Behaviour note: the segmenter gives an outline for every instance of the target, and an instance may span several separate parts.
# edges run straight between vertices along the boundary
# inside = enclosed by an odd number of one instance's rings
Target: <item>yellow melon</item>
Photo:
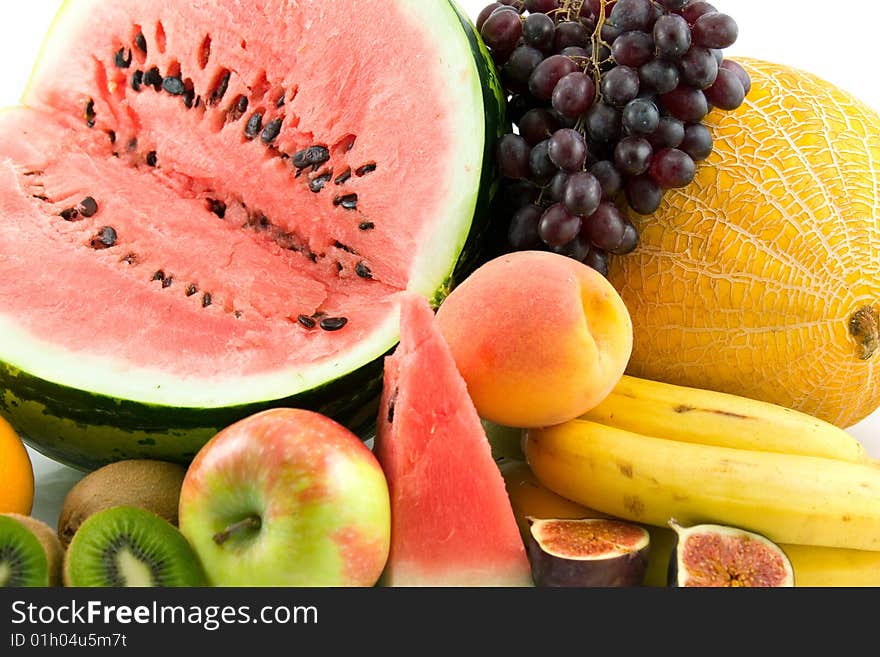
[[[655,216],[635,218],[642,240],[636,253],[614,259],[609,277],[627,304],[634,324],[634,348],[628,372],[635,376],[718,390],[785,405],[847,428],[880,407],[880,115],[849,94],[806,72],[756,60],[740,60],[754,79],[746,104],[735,112],[713,112],[707,120],[716,138],[715,152],[699,166],[696,180],[687,188],[669,192]]]

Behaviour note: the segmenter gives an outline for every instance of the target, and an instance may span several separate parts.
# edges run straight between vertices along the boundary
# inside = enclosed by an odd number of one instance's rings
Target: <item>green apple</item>
[[[187,471],[180,495],[179,526],[201,559],[210,582],[216,586],[375,586],[385,566],[390,546],[390,508],[388,487],[383,471],[370,450],[350,431],[323,415],[304,410],[274,409],[253,415],[222,430],[201,449]]]

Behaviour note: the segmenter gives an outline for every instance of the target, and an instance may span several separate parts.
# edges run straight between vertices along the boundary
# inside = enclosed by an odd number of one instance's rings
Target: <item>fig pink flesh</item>
[[[682,561],[687,570],[688,577],[683,586],[694,587],[777,587],[787,580],[788,576],[782,557],[761,543],[746,536],[727,536],[714,533],[688,535],[684,546]]]

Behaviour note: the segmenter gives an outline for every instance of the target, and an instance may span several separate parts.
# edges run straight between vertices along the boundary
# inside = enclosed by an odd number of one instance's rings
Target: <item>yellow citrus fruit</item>
[[[16,513],[24,515],[30,514],[33,505],[34,491],[34,475],[31,461],[25,447],[14,430],[4,419],[0,416],[0,513]]]
[[[752,60],[741,60],[754,82],[745,104],[737,112],[713,112],[707,120],[716,139],[714,154],[699,166],[694,184],[668,193],[656,215],[635,220],[642,240],[635,254],[614,259],[609,277],[629,308],[634,328],[634,347],[628,373],[636,376],[737,394],[794,408],[846,428],[880,407],[880,116],[867,105],[818,77],[786,66]]]

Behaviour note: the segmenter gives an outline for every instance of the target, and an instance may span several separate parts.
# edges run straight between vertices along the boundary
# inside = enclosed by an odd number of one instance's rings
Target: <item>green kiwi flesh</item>
[[[33,532],[16,519],[7,515],[0,515],[0,587],[46,587],[50,585],[49,559],[43,545]]]
[[[94,513],[82,523],[68,547],[64,565],[64,582],[67,587],[191,587],[207,585],[204,571],[193,549],[183,535],[169,522],[149,511],[134,507],[121,506]]]

